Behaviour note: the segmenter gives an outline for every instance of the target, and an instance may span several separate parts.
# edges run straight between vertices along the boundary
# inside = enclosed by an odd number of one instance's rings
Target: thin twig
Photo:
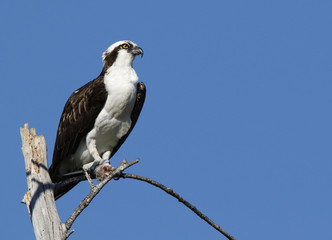
[[[123,160],[121,164],[104,179],[91,189],[89,194],[82,200],[80,204],[75,210],[65,223],[65,227],[67,231],[69,230],[76,219],[79,215],[90,203],[93,199],[100,191],[110,180],[116,176],[117,176],[121,175],[122,171],[126,169],[139,162],[139,158],[135,160],[128,163],[126,160]]]
[[[167,187],[161,184],[160,183],[149,178],[136,175],[134,174],[124,173],[119,176],[122,178],[129,178],[138,180],[146,182],[155,186],[161,189],[172,196],[176,198],[177,200],[181,202],[190,209],[194,212],[201,218],[204,220],[227,238],[230,240],[236,240],[234,237],[229,234],[218,225],[211,220],[194,206],[184,199],[177,193],[174,192],[172,188]]]
[[[95,186],[89,174],[86,169],[83,168],[84,173],[89,183],[91,188],[95,187]]]

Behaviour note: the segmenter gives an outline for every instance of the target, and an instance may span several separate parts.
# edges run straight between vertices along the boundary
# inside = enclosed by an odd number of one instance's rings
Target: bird
[[[103,164],[108,163],[110,158],[114,155],[124,142],[134,127],[140,114],[145,100],[146,92],[145,84],[139,80],[136,72],[133,67],[133,62],[136,56],[141,55],[143,58],[143,50],[134,42],[126,40],[116,42],[109,47],[102,55],[103,63],[103,67],[99,76],[75,91],[71,94],[64,107],[58,126],[53,155],[52,163],[49,169],[50,176],[53,183],[61,182],[63,177],[77,171],[90,171]],[[57,199],[74,187],[77,183],[67,187],[54,198]]]

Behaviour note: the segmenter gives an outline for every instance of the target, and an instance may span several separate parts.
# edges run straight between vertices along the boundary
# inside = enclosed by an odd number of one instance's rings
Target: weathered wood
[[[24,201],[28,208],[35,234],[37,240],[61,240],[66,239],[66,227],[62,224],[57,211],[53,194],[53,189],[54,187],[48,174],[47,155],[47,149],[45,140],[43,136],[36,136],[36,132],[34,128],[29,131],[28,124],[24,124],[24,128],[20,129],[22,141],[22,150],[25,160],[26,173],[27,177],[28,191],[24,197]]]

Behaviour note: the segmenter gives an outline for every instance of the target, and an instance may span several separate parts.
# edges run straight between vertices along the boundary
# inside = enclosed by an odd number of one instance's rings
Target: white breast
[[[105,84],[108,95],[106,103],[103,109],[98,116],[95,123],[96,136],[96,143],[98,151],[101,155],[104,151],[110,150],[116,146],[120,138],[126,134],[130,128],[131,124],[131,115],[136,99],[136,85],[138,78],[134,69],[131,66],[126,68],[121,68],[111,67],[105,76]]]

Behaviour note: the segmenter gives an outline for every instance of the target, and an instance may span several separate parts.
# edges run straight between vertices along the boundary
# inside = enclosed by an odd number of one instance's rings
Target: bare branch
[[[234,237],[229,234],[218,225],[211,220],[194,206],[180,196],[179,194],[174,192],[172,188],[167,187],[161,184],[160,183],[149,178],[136,175],[134,174],[124,173],[119,177],[124,178],[129,178],[138,180],[146,182],[155,186],[161,189],[167,193],[174,197],[180,202],[181,202],[191,210],[197,214],[195,215],[197,215],[204,220],[227,238],[230,240],[236,240]]]
[[[184,199],[177,193],[174,192],[173,189],[165,186],[160,183],[149,178],[127,173],[123,173],[119,175],[114,174],[111,175],[106,179],[104,180],[109,181],[108,178],[112,179],[113,178],[117,177],[124,178],[129,178],[138,180],[146,182],[151,184],[161,189],[167,193],[171,195],[181,202],[190,209],[194,212],[201,218],[227,238],[231,240],[236,240],[234,237],[229,234],[205,215],[201,212],[194,206]],[[77,183],[81,181],[87,180],[86,176],[83,174],[70,178],[65,180],[57,184],[55,188],[60,190],[61,191],[62,188],[66,188],[66,186],[72,184],[73,182]],[[69,226],[69,228],[67,228],[68,230],[71,225],[66,225],[66,227]],[[67,221],[68,223],[69,224],[69,218]],[[93,179],[96,176],[92,176]],[[82,205],[80,203],[80,205],[78,208]],[[121,164],[119,167],[120,168]]]
[[[70,232],[66,234],[66,236],[64,240],[68,238],[71,234],[75,232],[75,230],[71,230]]]
[[[110,172],[108,176],[97,184],[96,186],[92,187],[89,194],[83,199],[79,205],[68,219],[65,224],[66,229],[67,231],[69,230],[76,219],[80,214],[90,203],[93,199],[108,182],[113,178],[118,176],[126,169],[139,162],[139,159],[137,159],[133,161],[128,163],[126,160],[123,160],[119,167],[114,170],[114,171]]]

